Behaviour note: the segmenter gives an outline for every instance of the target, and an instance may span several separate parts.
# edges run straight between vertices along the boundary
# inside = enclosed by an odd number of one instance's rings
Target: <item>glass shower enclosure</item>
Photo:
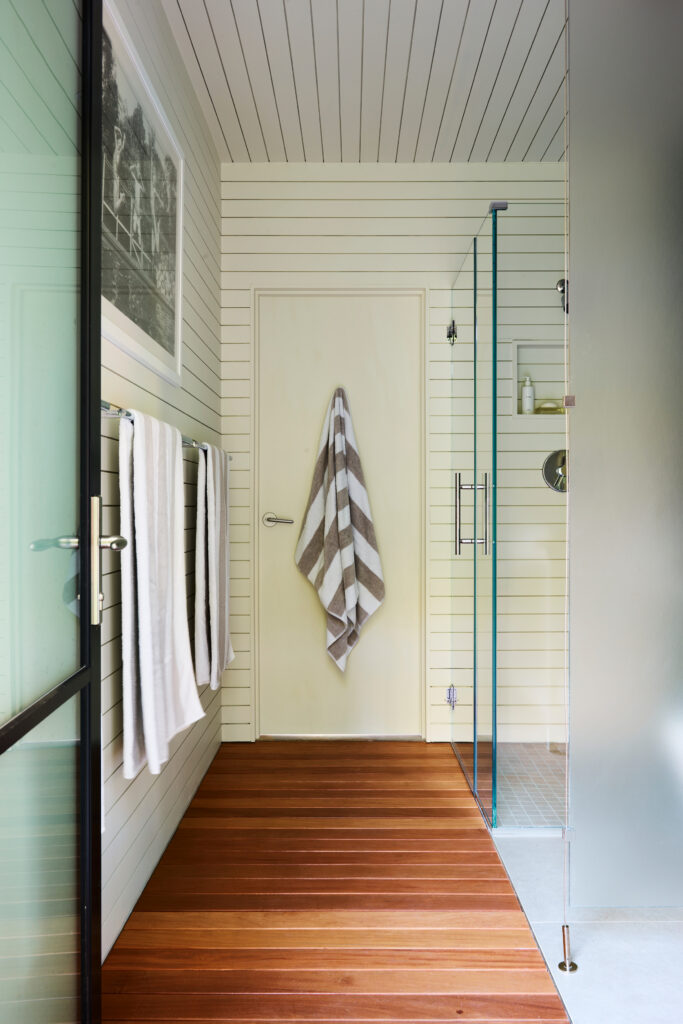
[[[488,823],[493,827],[561,827],[564,820],[566,761],[566,552],[565,324],[564,293],[557,287],[564,278],[564,202],[494,203],[472,242],[453,283],[451,295],[452,415],[459,442],[453,446],[452,589],[471,603],[470,636],[459,636],[460,683],[469,676],[472,685],[455,686],[451,692],[451,743]],[[527,378],[534,390],[532,404],[521,394]]]

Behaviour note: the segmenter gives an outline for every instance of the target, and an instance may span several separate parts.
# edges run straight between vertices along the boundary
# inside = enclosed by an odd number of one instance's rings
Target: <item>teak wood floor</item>
[[[291,1022],[405,1021],[558,1022],[568,1018],[453,753],[446,744],[363,742],[263,742],[222,747],[104,966],[103,978],[105,1022]]]

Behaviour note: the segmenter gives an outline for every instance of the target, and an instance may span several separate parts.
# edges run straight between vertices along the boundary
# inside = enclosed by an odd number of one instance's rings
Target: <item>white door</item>
[[[422,461],[423,441],[422,408],[424,298],[420,293],[300,293],[257,294],[259,389],[258,487],[258,575],[260,735],[419,736],[423,734],[422,657]],[[294,553],[308,497],[325,411],[336,386],[345,387],[370,501],[386,587],[386,601],[367,623],[342,674],[325,651],[326,617],[315,590],[295,566]],[[294,525],[263,526],[265,512],[294,519]]]

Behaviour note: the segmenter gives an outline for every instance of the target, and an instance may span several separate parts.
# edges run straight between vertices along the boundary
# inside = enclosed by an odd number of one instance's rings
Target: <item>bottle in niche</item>
[[[535,390],[529,375],[527,375],[522,388],[522,414],[527,415],[534,414],[535,408]]]

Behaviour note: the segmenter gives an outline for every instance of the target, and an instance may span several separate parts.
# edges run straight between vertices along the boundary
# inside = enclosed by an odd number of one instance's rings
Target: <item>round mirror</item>
[[[544,462],[542,469],[542,473],[545,483],[551,488],[559,492],[567,492],[567,455],[566,450],[557,450],[548,455]]]

